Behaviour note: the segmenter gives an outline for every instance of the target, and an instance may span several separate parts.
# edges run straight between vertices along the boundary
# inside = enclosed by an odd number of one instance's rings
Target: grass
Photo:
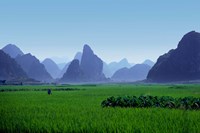
[[[101,102],[110,96],[141,95],[163,96],[163,95],[175,97],[182,97],[189,96],[200,97],[200,85],[125,85],[114,85],[80,86],[82,85],[76,86],[1,86],[0,90],[4,88],[5,92],[0,92],[0,130],[4,132],[132,132],[159,132],[163,133],[172,132],[186,132],[194,133],[200,131],[200,111],[196,111],[175,109],[149,108],[101,108]],[[55,91],[60,88],[74,88],[79,89],[72,91]],[[51,88],[53,95],[47,95],[47,91],[44,91],[47,88]],[[7,91],[12,89],[19,91]],[[23,91],[27,89],[31,91]],[[42,89],[43,91],[37,91]]]

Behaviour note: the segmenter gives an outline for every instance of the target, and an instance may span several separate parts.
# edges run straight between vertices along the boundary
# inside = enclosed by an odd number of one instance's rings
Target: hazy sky
[[[0,48],[10,43],[15,44],[21,48],[26,53],[30,52],[40,59],[52,56],[73,58],[76,52],[81,51],[84,44],[89,44],[96,54],[106,62],[117,61],[125,57],[131,62],[138,63],[146,59],[150,59],[156,61],[159,56],[171,49],[176,47],[183,35],[188,32],[194,30],[200,32],[200,0],[118,0],[0,0]]]

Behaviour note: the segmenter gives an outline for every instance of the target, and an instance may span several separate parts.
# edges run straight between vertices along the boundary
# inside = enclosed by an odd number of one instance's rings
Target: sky
[[[200,32],[200,0],[114,0],[0,0],[0,49],[9,43],[17,45],[24,53],[31,53],[41,60],[48,57],[61,58],[65,63],[65,60],[72,60],[77,51],[82,51],[84,44],[88,44],[93,50],[95,54],[108,63],[114,61],[118,61],[126,57],[130,63],[141,63],[146,59],[150,59],[156,61],[158,57],[172,49],[176,48],[178,43],[184,34],[193,30]]]

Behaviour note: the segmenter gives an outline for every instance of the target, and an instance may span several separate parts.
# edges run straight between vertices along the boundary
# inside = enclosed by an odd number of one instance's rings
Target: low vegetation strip
[[[200,98],[190,97],[179,98],[175,98],[168,96],[164,96],[160,97],[156,96],[151,96],[147,95],[149,96],[138,96],[140,97],[132,96],[116,97],[112,97],[114,96],[108,98],[101,103],[102,107],[128,107],[145,108],[152,107],[169,108],[185,109],[194,110],[199,110],[200,108]]]
[[[0,88],[0,92],[4,92],[19,91],[46,91],[50,88],[16,88],[12,89],[14,88],[6,89],[8,88],[4,89],[5,88]],[[74,91],[79,90],[81,89],[73,88],[55,88],[50,90],[55,91]]]

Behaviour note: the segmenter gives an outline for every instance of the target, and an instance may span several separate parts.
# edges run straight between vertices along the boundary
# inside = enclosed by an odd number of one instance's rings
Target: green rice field
[[[142,95],[163,96],[171,96],[175,98],[190,96],[200,98],[200,85],[157,85],[115,84],[111,84],[107,85],[76,85],[54,86],[0,86],[0,132],[65,132],[70,133],[88,132],[92,133],[101,132],[109,133],[107,132],[144,133],[148,132],[153,133],[200,133],[200,110],[167,109],[165,108],[122,108],[118,107],[112,108],[113,107],[102,108],[101,102],[107,98],[113,96],[138,96]],[[47,90],[50,87],[52,91],[52,95],[47,95]]]

